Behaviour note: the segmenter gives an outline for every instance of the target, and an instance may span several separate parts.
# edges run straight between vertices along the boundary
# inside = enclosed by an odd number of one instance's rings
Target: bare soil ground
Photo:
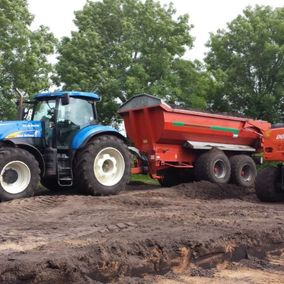
[[[73,192],[52,193],[44,191],[38,196],[31,198],[0,203],[0,283],[98,283],[102,282],[127,283],[284,283],[284,203],[264,204],[259,202],[252,190],[245,189],[231,185],[218,185],[205,182],[189,184],[183,184],[173,188],[162,188],[146,185],[129,185],[128,190],[116,196],[100,197],[77,195]]]

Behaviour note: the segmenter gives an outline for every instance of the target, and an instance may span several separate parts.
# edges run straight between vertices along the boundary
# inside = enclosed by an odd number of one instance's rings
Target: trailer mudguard
[[[87,144],[90,139],[99,134],[103,134],[114,135],[120,138],[125,141],[127,139],[114,128],[110,126],[98,125],[90,125],[84,128],[83,128],[76,133],[72,140],[71,144],[71,148],[72,150],[76,150],[83,147]]]

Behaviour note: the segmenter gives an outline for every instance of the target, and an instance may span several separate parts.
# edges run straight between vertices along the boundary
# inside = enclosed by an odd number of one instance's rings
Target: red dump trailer
[[[139,151],[141,156],[145,157],[143,166],[147,168],[151,177],[158,179],[163,186],[170,186],[195,179],[221,183],[231,182],[244,186],[251,186],[254,182],[256,175],[255,154],[262,150],[262,140],[264,132],[271,127],[270,123],[263,121],[237,117],[174,108],[156,97],[148,95],[139,95],[132,98],[120,107],[119,112],[124,121],[126,132],[128,137]]]

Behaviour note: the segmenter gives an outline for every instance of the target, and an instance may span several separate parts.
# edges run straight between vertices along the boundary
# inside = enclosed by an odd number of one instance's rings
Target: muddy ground
[[[104,197],[85,196],[66,191],[57,193],[42,191],[39,196],[0,204],[0,283],[98,283],[102,282],[125,283],[284,283],[284,203],[264,204],[259,202],[252,190],[245,189],[231,185],[216,185],[205,182],[189,184],[183,184],[173,188],[162,188],[146,185],[129,185],[127,190],[116,196]]]

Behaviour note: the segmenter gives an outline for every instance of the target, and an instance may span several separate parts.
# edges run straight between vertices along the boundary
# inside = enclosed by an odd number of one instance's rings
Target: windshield
[[[33,116],[33,120],[40,120],[49,119],[49,120],[53,117],[56,104],[56,101],[54,100],[49,100],[45,101],[38,101],[35,105]]]
[[[94,117],[93,103],[83,99],[74,98],[70,98],[70,101],[68,105],[62,105],[61,103],[59,104],[58,115],[57,119],[58,123],[67,122],[71,124],[75,125],[81,128],[85,126],[90,124],[95,118]]]

